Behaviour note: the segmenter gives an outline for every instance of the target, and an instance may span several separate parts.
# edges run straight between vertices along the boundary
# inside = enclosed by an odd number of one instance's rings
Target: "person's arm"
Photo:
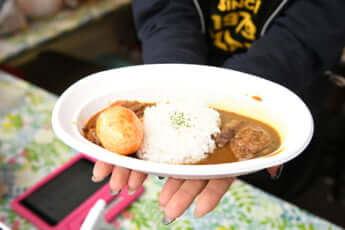
[[[178,63],[201,64],[205,64],[207,57],[207,49],[206,36],[201,31],[201,24],[199,15],[195,6],[193,0],[133,0],[132,4],[134,19],[139,39],[142,43],[142,51],[145,64],[160,63]]]
[[[316,76],[320,76],[322,72],[326,70],[336,63],[345,44],[345,24],[344,20],[345,4],[345,0],[296,0],[276,19],[265,35],[254,43],[247,53],[230,58],[225,61],[224,66],[228,68],[254,74],[273,81],[280,83],[297,92],[304,92],[306,88]]]

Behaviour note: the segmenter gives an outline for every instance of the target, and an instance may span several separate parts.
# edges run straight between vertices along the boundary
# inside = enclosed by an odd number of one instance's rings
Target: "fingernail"
[[[100,179],[96,177],[93,175],[91,178],[91,180],[95,183],[97,183],[103,181],[103,179]]]
[[[110,188],[110,194],[113,196],[115,196],[119,194],[121,190],[119,191],[115,191]]]
[[[160,180],[163,180],[165,178],[161,176],[158,176],[159,181]]]
[[[164,225],[168,225],[173,222],[174,222],[175,219],[172,219],[172,220],[168,218],[165,216],[164,216],[162,220],[162,222]]]
[[[194,212],[194,217],[196,218],[200,218],[204,216],[205,215],[201,214],[197,211]]]
[[[133,195],[136,191],[137,190],[129,189],[127,191],[128,195]]]
[[[272,176],[272,179],[275,180],[279,179],[281,175],[283,169],[283,165],[281,165],[277,170],[274,176]]]

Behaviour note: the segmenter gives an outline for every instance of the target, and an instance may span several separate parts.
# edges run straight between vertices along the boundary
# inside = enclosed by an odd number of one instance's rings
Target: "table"
[[[9,193],[4,199],[0,200],[0,221],[5,223],[15,229],[36,229],[31,224],[23,219],[10,209],[9,205],[12,199],[33,185],[50,172],[71,158],[76,152],[60,141],[53,133],[51,127],[51,113],[56,100],[55,96],[26,82],[25,82],[0,71],[0,172],[6,175],[9,185]],[[111,224],[102,223],[99,229],[189,229],[215,229],[219,230],[252,229],[258,230],[263,229],[339,230],[340,228],[328,222],[239,180],[237,180],[225,195],[221,202],[213,212],[200,219],[193,219],[193,206],[187,210],[185,214],[169,226],[165,226],[161,224],[163,213],[158,210],[158,195],[164,182],[151,175],[145,183],[146,190],[144,195]]]
[[[65,9],[53,16],[45,18],[41,20],[35,20],[34,22],[30,23],[28,29],[17,33],[15,35],[0,38],[0,63],[5,61],[29,49],[37,46],[70,31],[74,30],[93,20],[95,20],[113,11],[123,4],[129,2],[129,0],[98,0],[98,1],[86,3],[77,9]]]

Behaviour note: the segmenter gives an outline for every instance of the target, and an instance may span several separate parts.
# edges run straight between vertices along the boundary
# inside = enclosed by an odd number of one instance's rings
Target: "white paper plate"
[[[54,108],[52,120],[54,130],[57,136],[68,145],[90,156],[108,163],[121,166],[150,174],[180,178],[199,179],[217,178],[235,176],[247,174],[273,166],[285,163],[300,154],[310,142],[313,132],[313,121],[310,112],[304,103],[291,91],[275,83],[243,73],[220,68],[194,65],[174,64],[156,64],[122,68],[94,74],[79,81],[66,90],[59,99]],[[171,165],[141,160],[112,153],[86,140],[81,134],[82,128],[91,116],[109,105],[113,102],[120,99],[132,99],[146,102],[172,98],[198,98],[217,107],[220,106],[240,114],[263,121],[276,128],[281,136],[282,145],[276,152],[267,156],[240,162],[212,165]],[[253,99],[253,96],[261,97],[262,101]]]

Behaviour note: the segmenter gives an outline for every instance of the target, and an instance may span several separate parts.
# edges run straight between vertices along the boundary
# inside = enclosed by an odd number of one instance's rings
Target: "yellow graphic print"
[[[226,14],[223,18],[223,22],[224,26],[236,26],[238,24],[239,20],[239,14],[238,16],[237,12],[233,12],[233,13]]]
[[[210,36],[213,40],[213,45],[218,48],[224,51],[233,53],[240,49],[249,48],[254,40],[256,39],[256,35],[257,29],[252,17],[257,14],[260,8],[261,4],[261,0],[218,0],[217,8],[221,13],[216,13],[211,15],[212,25],[210,29]]]
[[[240,9],[246,9],[254,13],[256,15],[261,5],[261,0],[219,0],[218,7],[217,5],[218,10],[222,12],[229,11],[234,11]]]
[[[247,39],[251,40],[255,40],[256,28],[256,27],[252,21],[251,19],[251,15],[249,13],[245,12],[239,12],[240,16],[242,16],[243,20],[238,25],[235,30],[236,33],[241,33],[242,36]]]
[[[231,1],[229,0],[220,0],[218,6],[218,10],[224,12],[222,11],[227,11],[231,9]]]
[[[211,18],[213,21],[213,26],[215,30],[220,30],[222,27],[222,17],[220,15],[214,14],[211,16]]]
[[[235,40],[231,37],[230,31],[225,31],[224,37],[224,41],[229,45],[229,50],[231,53],[235,52],[238,48],[242,48],[243,46],[243,44]]]
[[[228,51],[227,43],[226,45],[224,41],[223,43],[223,34],[219,32],[215,34],[212,33],[212,30],[211,32],[211,37],[213,40],[213,45],[225,51]]]

